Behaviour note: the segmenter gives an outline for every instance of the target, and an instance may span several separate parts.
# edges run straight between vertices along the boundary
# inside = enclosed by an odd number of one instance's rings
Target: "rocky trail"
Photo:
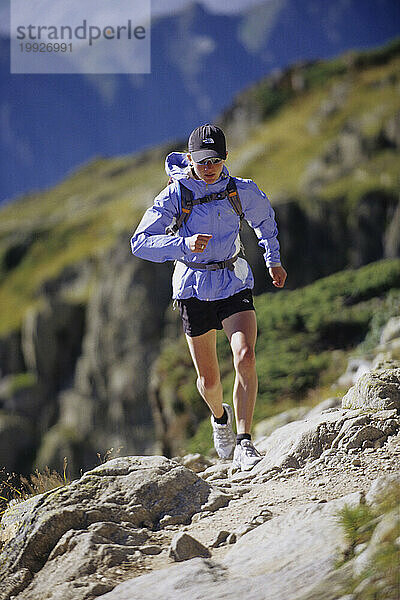
[[[171,460],[160,456],[133,456],[113,459],[97,467],[70,484],[20,502],[11,502],[1,521],[0,600],[151,600],[155,598],[193,600],[209,597],[214,600],[245,597],[249,600],[364,600],[362,582],[350,595],[348,584],[350,579],[363,572],[377,548],[396,532],[398,547],[400,519],[399,508],[377,520],[371,540],[356,548],[357,552],[338,568],[337,561],[347,553],[348,545],[337,513],[344,506],[375,506],[382,490],[400,481],[400,363],[381,354],[341,400],[331,397],[293,420],[293,412],[280,415],[280,426],[255,441],[264,458],[250,471],[231,473],[231,463],[198,455],[189,455]],[[392,593],[381,598],[398,600]]]
[[[344,548],[343,534],[337,522],[337,512],[344,503],[360,503],[375,487],[400,476],[400,420],[393,410],[374,414],[375,424],[389,426],[390,435],[376,443],[376,427],[364,424],[364,438],[359,447],[325,450],[317,457],[298,468],[287,466],[270,468],[265,458],[252,472],[230,474],[230,461],[212,461],[196,454],[179,459],[191,469],[162,457],[131,457],[115,459],[93,470],[68,486],[10,507],[3,519],[2,587],[0,593],[1,600],[105,598],[123,600],[155,598],[204,598],[213,589],[213,598],[239,598],[244,591],[250,599],[335,599],[341,597],[349,573],[345,570],[334,571],[334,563],[340,550]],[[325,424],[335,416],[342,429],[344,423],[366,417],[360,410],[324,409],[318,416],[290,423],[280,428],[286,439],[288,428],[298,430],[294,438],[300,445],[311,438],[298,433],[305,423]],[[332,578],[329,592],[318,587],[328,578]],[[285,463],[294,456],[296,446],[292,443],[291,452],[285,452]]]

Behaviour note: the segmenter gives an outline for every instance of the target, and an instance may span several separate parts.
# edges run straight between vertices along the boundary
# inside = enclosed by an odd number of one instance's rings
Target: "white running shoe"
[[[211,422],[213,430],[213,438],[215,450],[220,458],[226,459],[230,458],[234,449],[236,441],[236,437],[232,429],[233,417],[233,411],[231,406],[224,403],[223,406],[225,408],[227,415],[227,424],[223,425],[215,422],[213,415],[211,417]]]
[[[240,443],[235,445],[232,467],[233,470],[237,470],[244,471],[251,470],[256,464],[262,460],[263,457],[256,449],[251,441],[247,439],[243,439]]]

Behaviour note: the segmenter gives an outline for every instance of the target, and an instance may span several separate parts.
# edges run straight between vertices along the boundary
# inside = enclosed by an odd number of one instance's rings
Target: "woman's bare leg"
[[[257,334],[257,324],[255,312],[251,310],[237,313],[225,319],[222,324],[231,346],[233,357],[234,366],[236,374],[233,393],[233,401],[235,409],[237,434],[250,433],[258,387],[258,382],[256,370],[255,349]]]
[[[223,396],[216,347],[216,330],[214,329],[202,335],[193,337],[186,335],[187,342],[190,352],[197,374],[197,387],[200,394],[207,404],[214,416],[218,419],[225,413],[222,404]]]

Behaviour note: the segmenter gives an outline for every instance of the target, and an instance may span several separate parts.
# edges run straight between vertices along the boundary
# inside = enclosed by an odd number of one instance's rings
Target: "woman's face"
[[[190,154],[187,154],[189,161],[193,166],[195,172],[198,177],[203,180],[208,184],[215,183],[219,178],[222,172],[225,161],[220,161],[222,162],[216,164],[208,163],[204,165],[196,163],[193,161]]]

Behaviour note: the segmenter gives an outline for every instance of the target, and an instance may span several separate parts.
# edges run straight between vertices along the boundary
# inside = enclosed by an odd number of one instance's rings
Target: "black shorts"
[[[228,317],[236,313],[254,309],[252,293],[250,289],[246,289],[238,293],[224,299],[212,301],[206,301],[200,300],[194,297],[177,301],[182,319],[184,332],[191,337],[202,335],[213,329],[222,330],[222,321]]]

